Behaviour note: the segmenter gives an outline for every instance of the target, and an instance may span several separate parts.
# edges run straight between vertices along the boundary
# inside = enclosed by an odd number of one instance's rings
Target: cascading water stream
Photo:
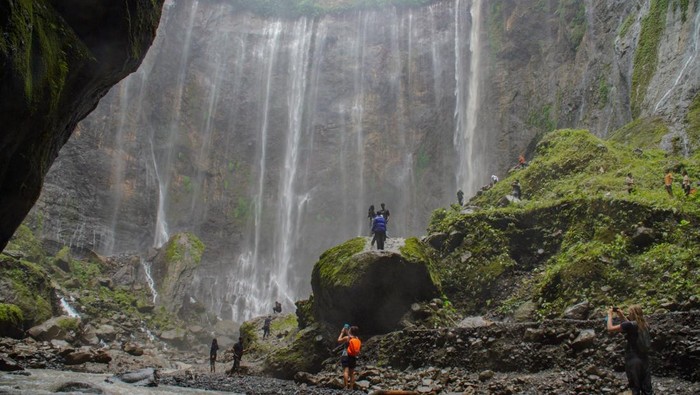
[[[65,297],[60,297],[60,303],[63,310],[69,317],[80,318],[80,315],[75,308],[68,303],[68,301],[66,301]]]
[[[654,112],[657,112],[661,105],[665,103],[677,86],[685,74],[688,66],[694,62],[697,56],[699,49],[698,40],[700,40],[700,4],[696,10],[696,15],[694,19],[694,24],[693,33],[691,36],[692,44],[690,45],[691,53],[681,69],[673,84],[657,103],[654,108]]]
[[[479,175],[476,168],[477,161],[474,155],[474,149],[478,107],[480,57],[481,0],[474,0],[471,5],[471,26],[469,34],[469,44],[470,59],[468,68],[464,66],[463,44],[461,38],[464,34],[464,24],[461,0],[456,0],[454,13],[455,35],[455,124],[454,143],[458,158],[458,166],[456,170],[456,187],[464,190],[465,194],[469,196],[476,192]]]
[[[141,258],[140,262],[146,276],[146,281],[149,288],[151,292],[153,302],[155,305],[158,295],[155,285],[155,282],[151,274],[151,264],[145,260],[146,259]]]

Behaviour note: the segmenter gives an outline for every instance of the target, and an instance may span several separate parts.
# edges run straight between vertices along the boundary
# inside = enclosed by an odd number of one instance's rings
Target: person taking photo
[[[633,395],[653,395],[653,390],[651,380],[651,374],[649,361],[650,347],[649,327],[645,320],[643,312],[640,306],[636,305],[631,305],[628,310],[629,320],[624,314],[622,310],[616,307],[609,307],[607,314],[607,330],[612,333],[620,333],[624,334],[627,341],[625,348],[625,371],[628,379],[629,387]],[[614,324],[613,319],[615,313],[620,319],[620,324]]]

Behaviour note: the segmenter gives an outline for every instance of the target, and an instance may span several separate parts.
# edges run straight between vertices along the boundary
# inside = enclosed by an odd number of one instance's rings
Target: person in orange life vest
[[[357,335],[360,329],[356,326],[349,327],[347,323],[341,331],[338,338],[338,343],[347,343],[347,346],[344,350],[341,357],[341,364],[343,368],[344,386],[347,389],[354,389],[355,378],[354,374],[356,366],[357,358],[359,354],[361,346],[361,342]]]

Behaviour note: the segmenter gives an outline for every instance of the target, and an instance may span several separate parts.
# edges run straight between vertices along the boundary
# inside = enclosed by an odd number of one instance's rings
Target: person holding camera
[[[345,324],[340,333],[337,341],[339,343],[348,345],[344,349],[341,356],[341,365],[343,368],[344,388],[353,390],[354,388],[355,379],[354,374],[356,366],[357,358],[359,354],[361,346],[361,342],[357,336],[359,329],[357,326],[350,326],[349,324]]]
[[[625,349],[625,370],[629,385],[633,395],[643,394],[644,395],[653,395],[649,362],[650,345],[649,328],[644,317],[641,307],[637,305],[633,305],[629,307],[629,320],[624,314],[622,310],[616,307],[610,307],[608,310],[607,323],[607,331],[614,333],[622,333],[625,335],[627,342]],[[613,324],[613,314],[617,314],[621,321],[620,324]]]

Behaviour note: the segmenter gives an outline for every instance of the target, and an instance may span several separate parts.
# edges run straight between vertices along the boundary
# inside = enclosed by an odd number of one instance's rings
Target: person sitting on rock
[[[607,316],[607,331],[614,333],[622,333],[625,335],[627,342],[625,349],[625,371],[628,379],[629,387],[634,395],[640,394],[647,395],[653,395],[653,390],[651,380],[651,370],[649,364],[649,356],[651,345],[649,334],[649,327],[645,320],[643,312],[640,306],[636,305],[629,306],[629,320],[624,314],[621,309],[614,307],[609,308]],[[622,322],[616,325],[613,324],[613,314],[616,313]]]
[[[275,302],[275,306],[273,308],[273,312],[278,314],[281,313],[282,309],[282,306],[280,302],[276,301]]]

